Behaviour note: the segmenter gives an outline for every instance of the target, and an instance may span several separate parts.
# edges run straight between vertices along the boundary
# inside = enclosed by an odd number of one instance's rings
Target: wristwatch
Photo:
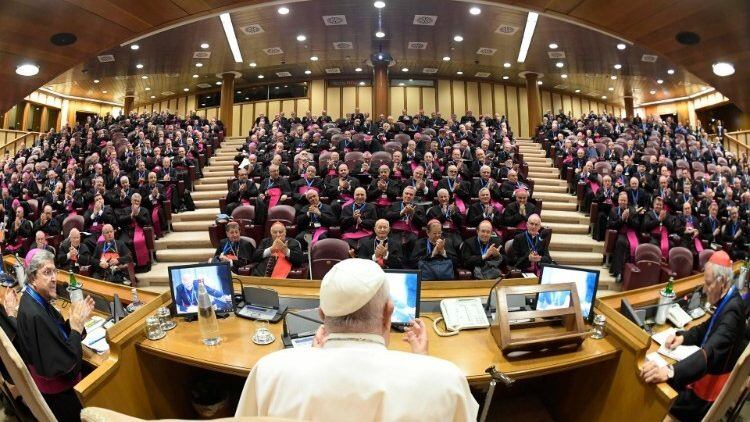
[[[667,373],[668,379],[672,379],[674,376],[674,366],[670,364],[670,365],[667,366]]]

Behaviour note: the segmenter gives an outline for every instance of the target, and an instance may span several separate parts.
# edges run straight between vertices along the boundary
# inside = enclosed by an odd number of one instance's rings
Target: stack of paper
[[[97,353],[102,354],[109,350],[109,346],[106,340],[106,330],[104,326],[106,321],[102,318],[98,316],[95,316],[85,324],[87,335],[82,341],[83,345],[93,350]]]
[[[670,349],[665,346],[666,341],[671,335],[675,334],[677,330],[673,328],[669,328],[656,334],[652,335],[652,339],[660,345],[658,353],[668,357],[677,361],[681,361],[701,349],[700,347],[693,345],[689,346],[681,345],[673,349]]]

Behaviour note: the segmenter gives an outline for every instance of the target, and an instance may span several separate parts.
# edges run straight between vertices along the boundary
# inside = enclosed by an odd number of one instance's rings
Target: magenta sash
[[[72,389],[81,379],[80,371],[72,380],[66,380],[59,378],[48,378],[38,374],[33,365],[27,365],[31,376],[41,393],[46,394],[57,394]]]
[[[386,197],[382,197],[381,195],[375,202],[376,205],[381,206],[389,206],[391,205],[391,201]]]
[[[148,250],[146,246],[146,241],[145,236],[143,230],[139,225],[134,222],[132,226],[134,230],[133,240],[133,244],[135,252],[136,258],[136,263],[140,266],[148,264],[149,260],[149,254]]]
[[[634,259],[636,249],[638,245],[638,239],[636,234],[634,230],[630,228],[624,228],[624,233],[626,236],[629,243],[630,257]],[[620,233],[623,233],[623,229],[621,229]]]
[[[336,176],[336,169],[330,169],[327,171],[327,175],[330,176]]]
[[[173,185],[171,184],[167,184],[165,188],[165,195],[168,200],[172,200],[173,198]]]
[[[246,206],[251,204],[249,200],[245,199],[240,200],[241,204]]]
[[[370,231],[366,229],[358,229],[357,231],[344,233],[341,237],[344,241],[350,239],[355,240],[363,238],[372,235],[372,231]]]
[[[412,172],[420,165],[417,162],[413,161],[410,164],[410,165]]]
[[[311,242],[311,246],[313,245],[319,240],[320,236],[328,232],[328,228],[322,226],[317,228],[314,230],[313,235]]]
[[[305,185],[298,188],[298,193],[305,195],[309,190],[314,190],[319,193],[319,189],[317,187],[309,186],[309,187]]]
[[[158,205],[154,205],[154,207],[152,210],[151,216],[152,220],[152,226],[154,230],[155,236],[160,237],[162,236],[162,233],[160,223],[159,212],[160,208]]]
[[[563,163],[566,164],[570,164],[573,160],[573,158],[570,154],[563,159]]]
[[[269,196],[269,208],[276,206],[279,202],[282,195],[280,188],[276,187],[272,187],[266,191]]]
[[[462,199],[456,194],[454,192],[454,202],[459,211],[462,215],[466,215],[466,206]]]
[[[653,232],[651,233],[660,237],[660,248],[662,255],[662,257],[666,260],[668,256],[669,251],[669,247],[668,234],[666,229],[663,225],[651,231]]]
[[[700,240],[697,236],[693,238],[695,248],[698,253],[702,252],[704,249]],[[688,223],[687,225],[686,223],[686,228],[690,228],[690,229],[694,228],[692,224]]]
[[[504,208],[502,204],[493,199],[492,198],[491,203],[492,207],[496,209],[495,210],[501,213],[503,212]]]
[[[521,222],[517,224],[516,228],[517,228],[521,230],[525,230],[527,229],[527,225],[526,221],[521,221]]]
[[[598,192],[600,188],[600,186],[598,182],[593,182],[589,180],[587,180],[587,183],[591,189],[594,195],[596,195]]]
[[[407,223],[406,221],[400,220],[395,222],[394,222],[392,227],[394,231],[397,231],[410,232],[416,235],[418,235],[419,232],[411,221]]]
[[[345,207],[350,205],[355,202],[354,201],[353,197],[347,194],[341,194],[340,196],[340,200],[344,200],[342,207]]]

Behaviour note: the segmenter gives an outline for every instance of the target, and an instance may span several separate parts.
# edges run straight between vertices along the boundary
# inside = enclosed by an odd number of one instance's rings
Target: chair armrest
[[[618,232],[612,229],[608,229],[605,236],[605,254],[609,255],[614,253],[615,245],[617,238]]]
[[[457,279],[462,280],[470,280],[474,278],[473,275],[472,271],[462,268],[457,268],[456,272],[457,274]]]
[[[163,201],[162,205],[165,215],[167,221],[170,222],[172,221],[172,205],[170,200],[166,200],[164,201]]]
[[[195,181],[196,179],[196,171],[195,166],[188,166],[188,170],[189,178],[191,181]]]

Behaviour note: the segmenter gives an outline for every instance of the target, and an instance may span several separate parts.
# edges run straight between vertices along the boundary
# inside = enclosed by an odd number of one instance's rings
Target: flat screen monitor
[[[203,281],[211,298],[216,312],[225,313],[233,311],[233,289],[230,268],[228,263],[205,263],[181,266],[172,266],[168,268],[170,284],[170,290],[175,308],[176,316],[193,316],[197,314],[198,310],[197,298],[199,281]]]
[[[550,284],[574,282],[577,288],[582,316],[585,321],[590,323],[593,318],[593,308],[595,301],[599,278],[599,271],[580,268],[570,267],[555,265],[543,265],[540,281],[541,284]],[[559,291],[557,292],[544,292],[538,294],[536,310],[560,309],[570,306],[570,291]]]
[[[394,310],[391,319],[391,324],[399,326],[404,326],[414,319],[419,316],[420,293],[421,287],[421,273],[417,270],[385,270],[386,276],[389,284],[390,294],[394,306]]]
[[[639,327],[643,328],[644,324],[642,320],[632,306],[629,301],[625,298],[621,299],[620,313],[634,323]]]

